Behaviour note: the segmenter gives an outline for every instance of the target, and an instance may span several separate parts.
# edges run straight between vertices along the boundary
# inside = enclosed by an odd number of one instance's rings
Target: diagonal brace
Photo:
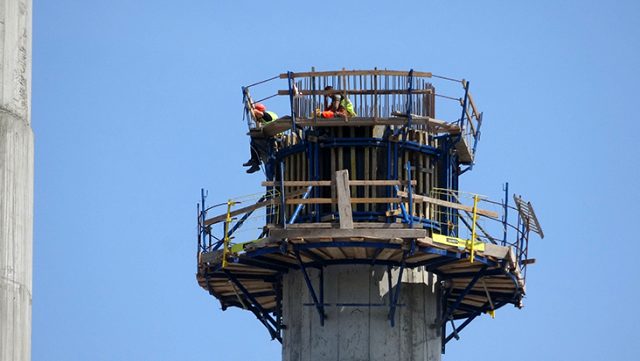
[[[484,274],[488,266],[484,266],[473,278],[465,288],[456,299],[452,305],[448,307],[445,313],[441,321],[444,325],[451,315],[460,304],[464,298],[477,282]]]
[[[280,326],[262,307],[252,294],[244,287],[232,273],[227,270],[223,270],[224,272],[234,284],[251,303],[247,305],[249,309],[267,329],[271,335],[272,339],[276,339],[280,342],[282,342],[282,339],[279,333]]]
[[[468,318],[460,325],[456,328],[454,324],[453,326],[453,320],[452,323],[453,329],[450,335],[447,336],[445,340],[445,344],[454,338],[459,339],[459,337],[458,333],[460,332],[469,324],[479,315],[480,315],[480,312],[476,312]]]

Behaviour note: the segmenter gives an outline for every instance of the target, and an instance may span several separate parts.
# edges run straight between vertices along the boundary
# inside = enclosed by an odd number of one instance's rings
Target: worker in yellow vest
[[[252,137],[250,145],[251,156],[250,160],[244,163],[243,166],[250,167],[246,172],[251,173],[257,172],[260,168],[261,159],[266,159],[268,152],[268,144],[267,140],[263,138],[259,139]],[[261,127],[279,118],[276,113],[271,111],[267,111],[265,106],[260,103],[256,103],[251,110],[253,116],[256,121],[256,126]]]
[[[256,103],[252,111],[253,115],[257,122],[261,125],[265,125],[279,118],[278,117],[277,114],[271,111],[267,111],[265,106],[261,103]]]
[[[344,117],[353,117],[357,116],[352,103],[346,95],[347,94],[341,95],[332,92],[334,88],[331,86],[327,86],[324,88],[325,92],[324,99],[324,111],[318,112],[318,116],[323,118]]]

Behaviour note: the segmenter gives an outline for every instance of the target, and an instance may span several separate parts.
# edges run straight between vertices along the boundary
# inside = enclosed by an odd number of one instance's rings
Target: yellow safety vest
[[[275,113],[271,111],[265,111],[265,113],[269,114],[271,116],[271,120],[269,121],[263,120],[263,124],[267,124],[278,119],[278,115]]]
[[[347,115],[353,117],[357,116],[357,115],[354,110],[353,104],[352,103],[346,96],[342,96],[342,98],[340,101],[340,106],[344,108],[347,113]]]

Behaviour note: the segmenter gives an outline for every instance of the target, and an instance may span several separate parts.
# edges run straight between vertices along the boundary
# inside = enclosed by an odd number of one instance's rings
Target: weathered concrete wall
[[[32,251],[33,209],[33,136],[30,123],[31,63],[31,14],[32,6],[30,0],[0,0],[0,77],[2,86],[0,90],[0,361],[21,361],[30,360],[31,350]]]
[[[383,361],[439,361],[441,357],[441,329],[436,324],[436,318],[441,313],[439,292],[434,276],[422,270],[405,270],[399,303],[396,313],[396,327],[391,327],[387,317],[389,310],[388,306],[379,307],[353,306],[336,306],[335,303],[366,304],[389,304],[389,297],[386,267],[378,266],[349,265],[327,267],[324,272],[325,294],[325,304],[332,304],[325,308],[326,317],[324,328],[320,324],[319,316],[315,307],[306,305],[313,302],[301,272],[290,272],[285,276],[283,286],[283,315],[286,326],[283,341],[283,361],[358,361],[362,360]],[[317,270],[309,270],[317,293],[319,279]],[[397,278],[397,269],[392,274],[394,291]]]

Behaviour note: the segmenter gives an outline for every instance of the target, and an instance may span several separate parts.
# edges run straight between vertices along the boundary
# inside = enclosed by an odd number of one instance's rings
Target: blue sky
[[[33,126],[36,138],[36,163],[33,314],[33,360],[280,360],[279,345],[247,311],[225,311],[195,283],[196,207],[201,186],[209,189],[211,202],[259,190],[260,175],[246,175],[241,164],[248,158],[240,86],[287,71],[378,68],[422,70],[469,80],[477,104],[485,114],[476,167],[461,180],[461,188],[500,198],[501,184],[509,180],[512,189],[534,203],[547,238],[532,243],[530,251],[538,262],[529,269],[525,309],[502,308],[494,320],[484,317],[463,330],[461,340],[450,342],[444,360],[489,360],[513,354],[520,360],[637,360],[640,317],[635,312],[640,273],[632,225],[639,212],[637,90],[639,80],[640,1],[554,1],[394,1],[344,2],[252,1],[221,3],[217,1],[112,0],[108,1],[34,1],[33,76]]]

